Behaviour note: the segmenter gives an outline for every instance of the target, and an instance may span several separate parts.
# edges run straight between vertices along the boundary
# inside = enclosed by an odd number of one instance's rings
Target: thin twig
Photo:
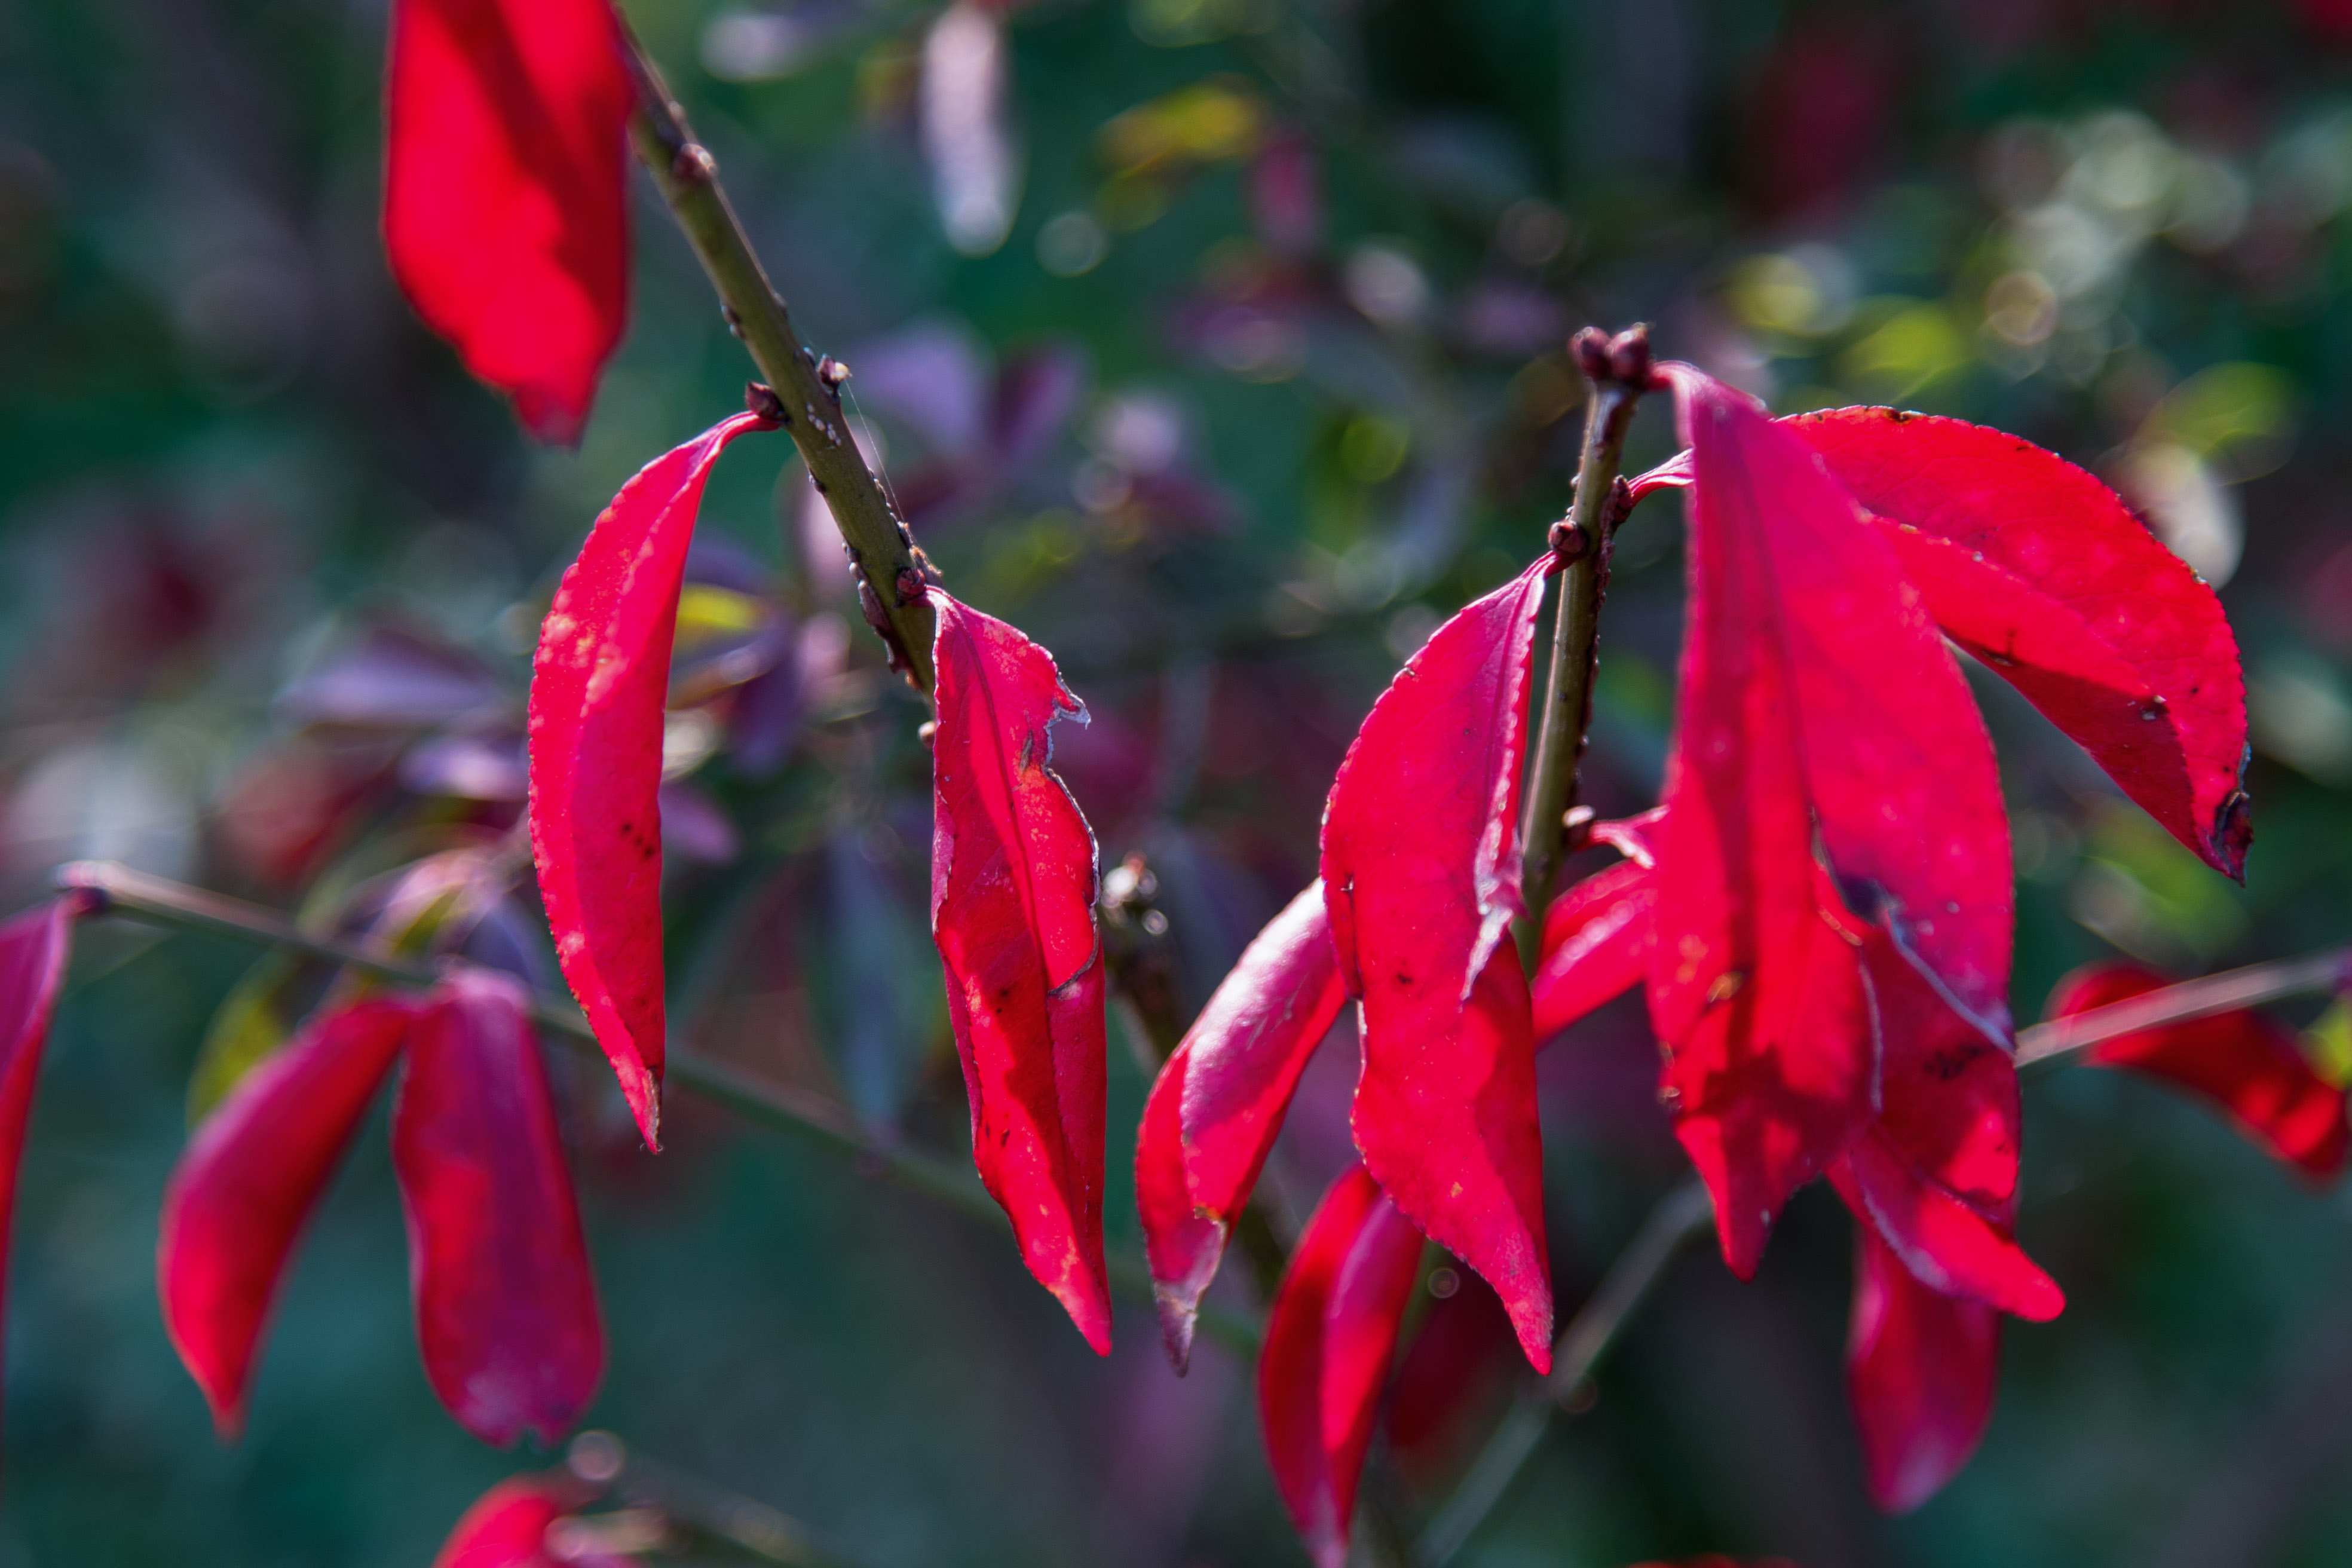
[[[1527,1392],[1514,1405],[1420,1539],[1417,1557],[1423,1568],[1440,1568],[1459,1551],[1500,1500],[1536,1448],[1555,1410],[1573,1407],[1584,1384],[1633,1313],[1685,1245],[1706,1227],[1713,1212],[1706,1188],[1694,1177],[1661,1198],[1586,1303],[1555,1341],[1553,1372],[1546,1381]]]
[[[870,1134],[846,1109],[824,1097],[760,1078],[709,1057],[673,1050],[666,1063],[666,1079],[728,1108],[748,1121],[803,1137],[996,1228],[1010,1227],[1003,1210],[962,1165]],[[443,979],[446,965],[398,957],[379,945],[308,933],[276,911],[140,872],[113,862],[86,861],[64,865],[53,875],[56,887],[85,896],[91,914],[113,914],[295,952],[403,986],[429,987]],[[601,1060],[592,1030],[571,1001],[536,994],[533,1017],[549,1034]],[[1227,1309],[1204,1304],[1198,1319],[1201,1330],[1245,1354],[1255,1352],[1257,1327]],[[1139,1258],[1118,1253],[1107,1259],[1111,1283],[1132,1300],[1151,1300],[1150,1272]]]
[[[606,1543],[598,1538],[605,1532],[624,1537],[606,1546],[614,1556],[660,1545],[627,1541],[634,1514],[650,1514],[656,1536],[668,1535],[671,1528],[724,1542],[754,1557],[795,1568],[846,1568],[839,1558],[816,1545],[808,1528],[781,1510],[702,1478],[646,1458],[608,1431],[592,1430],[579,1433],[568,1446],[564,1465],[574,1476],[630,1505],[622,1514],[582,1515],[572,1521],[582,1538],[569,1544],[592,1550]]]
[[[701,144],[640,43],[627,32],[627,51],[640,104],[631,121],[631,141],[720,298],[726,317],[777,398],[776,405],[835,521],[860,580],[861,600],[869,621],[892,647],[893,661],[926,694],[931,690],[934,618],[925,590],[932,571],[858,449],[840,406],[839,386],[849,372],[830,358],[820,360],[804,346],[721,186],[715,159]]]
[[[1588,379],[1587,418],[1571,510],[1552,533],[1552,548],[1562,563],[1553,639],[1532,767],[1526,783],[1521,828],[1523,915],[1515,927],[1522,962],[1531,974],[1537,963],[1543,915],[1567,849],[1566,815],[1575,802],[1579,764],[1587,742],[1609,538],[1614,521],[1610,515],[1628,427],[1649,370],[1646,335],[1638,328],[1622,337],[1631,370],[1638,344],[1638,376],[1621,377],[1608,372],[1610,349],[1579,353]],[[1600,335],[1590,329],[1577,340],[1580,351]]]
[[[2018,1034],[2016,1061],[2020,1068],[2055,1065],[2095,1044],[2123,1035],[2305,994],[2344,988],[2352,984],[2352,947],[2338,947],[2305,956],[2271,961],[2170,985],[2104,1006],[2031,1026]]]

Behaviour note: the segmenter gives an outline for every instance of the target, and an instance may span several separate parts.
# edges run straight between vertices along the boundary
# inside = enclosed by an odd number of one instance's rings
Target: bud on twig
[[[790,426],[791,416],[780,395],[770,385],[755,381],[745,384],[745,405],[748,410],[759,417],[780,426]]]

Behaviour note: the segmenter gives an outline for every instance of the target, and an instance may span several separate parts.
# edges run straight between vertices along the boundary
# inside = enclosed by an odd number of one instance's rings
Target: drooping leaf
[[[1024,1261],[1099,1352],[1108,1353],[1110,1321],[1102,1235],[1106,1101],[1104,969],[1094,914],[1097,871],[1095,839],[1073,798],[1051,768],[1051,725],[1086,711],[1063,683],[1050,655],[1013,627],[933,591],[938,620],[931,925],[947,974],[950,1016],[969,1092],[975,1163],[985,1185],[1011,1217]]]
[[[2217,869],[2241,879],[2251,833],[2242,784],[2247,739],[2245,695],[2235,639],[2213,590],[2158,540],[2116,493],[2084,470],[2015,437],[1958,420],[1850,407],[1799,416],[1786,423],[1821,453],[1833,476],[1880,523],[1880,529],[1944,633],[2010,682],[2088,751],[2132,799]]]
[[[261,1330],[294,1239],[400,1049],[415,1014],[411,1002],[381,996],[340,1007],[310,1023],[291,1042],[247,1074],[191,1139],[165,1189],[158,1255],[158,1287],[165,1327],[179,1355],[204,1393],[222,1435],[233,1437],[241,1426],[252,1364]]]
[[[434,1390],[459,1425],[486,1443],[508,1447],[527,1431],[552,1445],[586,1408],[604,1370],[604,1342],[592,1272],[551,1091],[522,987],[509,975],[461,969],[446,979],[415,1025],[393,1121],[392,1150],[410,1237],[412,1284],[422,1358]]]
[[[1362,1000],[1364,1065],[1355,1100],[1353,1129],[1367,1167],[1412,1222],[1494,1284],[1533,1363],[1548,1365],[1551,1313],[1527,984],[1514,956],[1496,945],[1521,906],[1517,818],[1532,642],[1549,557],[1454,616],[1410,659],[1363,723],[1333,783],[1323,826],[1322,879],[1341,973]]]
[[[1654,884],[1653,869],[1632,859],[1580,881],[1556,898],[1545,917],[1541,962],[1530,983],[1534,1039],[1542,1043],[1642,982],[1651,967],[1654,936]]]
[[[549,1551],[549,1528],[592,1499],[592,1489],[561,1472],[511,1478],[492,1487],[462,1515],[435,1558],[432,1568],[558,1568],[558,1559]],[[622,1560],[600,1555],[591,1560],[591,1568],[618,1568]]]
[[[1675,748],[1657,835],[1657,932],[1648,992],[1667,1061],[1664,1088],[1684,1143],[1713,1191],[1727,1261],[1744,1277],[1756,1268],[1771,1219],[1791,1192],[1853,1144],[1871,1113],[1876,1052],[1857,955],[1871,927],[1887,931],[1989,1040],[2004,1039],[2011,915],[2007,826],[1989,740],[1961,676],[1884,540],[1805,444],[1745,396],[1687,367],[1670,366],[1691,458],[1690,605]]]
[[[562,973],[596,1033],[648,1146],[658,1148],[659,1086],[665,1047],[660,907],[661,840],[658,805],[664,711],[677,599],[698,501],[710,469],[729,442],[750,430],[772,427],[753,414],[734,416],[651,463],[626,484],[602,515],[557,590],[538,644],[530,701],[530,827],[534,859]]]
[[[520,420],[541,440],[575,444],[593,400],[601,367],[621,337],[627,308],[626,122],[635,99],[608,0],[395,0],[388,67],[384,237],[394,275],[425,324],[452,342],[470,372],[512,398]]]
[[[1945,1295],[1918,1282],[1868,1223],[1858,1223],[1855,1285],[1847,1352],[1848,1389],[1863,1445],[1869,1489],[1878,1506],[1891,1512],[1906,1512],[1935,1494],[1968,1462],[1990,1421],[1995,1391],[2000,1315],[1993,1307]]]
[[[1344,1568],[1355,1500],[1381,1393],[1418,1271],[1423,1236],[1361,1166],[1352,1166],[1333,1184],[1305,1228],[1272,1304],[1257,1376],[1261,1423],[1278,1489],[1318,1568]]]
[[[2131,1068],[2185,1090],[2222,1110],[2245,1136],[2274,1157],[2325,1178],[2343,1171],[2352,1137],[2346,1090],[2319,1075],[2303,1050],[2294,1031],[2259,1009],[2242,1009],[2116,1037],[2093,1045],[2082,1058],[2086,1065]],[[2169,983],[2158,972],[2126,961],[2109,961],[2080,968],[2059,983],[2045,1009],[2051,1017],[2069,1016],[2158,990]]]
[[[1301,1074],[1346,1003],[1320,883],[1305,889],[1256,936],[1214,993],[1155,1081],[1139,1135],[1137,1171],[1147,1249],[1169,1352],[1180,1368],[1186,1363],[1199,1299],[1215,1272],[1232,1226],[1250,1198]]]
[[[1885,933],[1872,932],[1863,961],[1882,1040],[1881,1112],[1870,1129],[1831,1173],[1856,1219],[1872,1226],[1917,1281],[1946,1295],[1975,1300],[2030,1321],[2049,1321],[2063,1310],[2063,1293],[2013,1240],[2021,1113],[2015,1068],[2008,1052],[1986,1040],[1944,1000]]]

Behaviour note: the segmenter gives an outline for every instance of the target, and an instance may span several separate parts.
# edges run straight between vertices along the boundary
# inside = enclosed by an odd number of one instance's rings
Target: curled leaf
[[[192,1138],[165,1189],[158,1255],[158,1290],[167,1333],[203,1392],[224,1436],[234,1436],[241,1427],[255,1350],[292,1244],[411,1028],[415,1008],[404,1000],[383,996],[339,1007],[305,1026],[291,1042],[246,1074]]]
[[[575,444],[593,403],[601,367],[621,337],[627,307],[626,122],[635,100],[608,0],[395,0],[388,69],[384,237],[394,275],[424,321],[455,346],[469,371],[512,398],[520,420],[540,440]]]
[[[1318,1568],[1344,1568],[1359,1479],[1370,1445],[1376,1409],[1419,1268],[1423,1237],[1361,1166],[1352,1166],[1333,1184],[1305,1228],[1272,1304],[1257,1376],[1261,1422],[1278,1489]]]
[[[538,644],[530,701],[530,830],[535,864],[562,973],[609,1058],[646,1143],[658,1149],[659,1087],[665,1050],[664,987],[659,889],[662,858],[658,798],[664,714],[678,597],[696,512],[709,471],[729,442],[750,430],[773,427],[753,414],[734,416],[648,465],[626,484],[602,515],[557,590]]]
[[[393,1123],[393,1153],[410,1237],[412,1284],[422,1357],[434,1391],[460,1425],[485,1442],[508,1447],[527,1431],[550,1445],[572,1425],[592,1398],[604,1365],[604,1343],[592,1272],[551,1091],[522,987],[509,975],[463,969],[446,980],[415,1026]]]
[[[1138,1141],[1137,1169],[1148,1254],[1169,1353],[1181,1369],[1186,1361],[1200,1296],[1213,1276],[1229,1234],[1258,1180],[1301,1074],[1346,1002],[1319,882],[1303,891],[1259,933],[1220,984],[1155,1081]]]
[[[1943,632],[2016,688],[2061,729],[2084,746],[2131,798],[2216,868],[2241,879],[2251,833],[2242,786],[2248,724],[2237,645],[2214,591],[2156,537],[2113,490],[2083,469],[2016,437],[1959,420],[1849,407],[1799,416],[1785,423],[1821,453],[1833,477],[1871,513]]]
[[[1580,881],[1559,895],[1546,914],[1539,964],[1530,983],[1534,1038],[1542,1043],[1642,982],[1651,966],[1654,939],[1654,884],[1653,868],[1631,859]]]
[[[1847,1352],[1848,1388],[1863,1445],[1869,1489],[1878,1506],[1891,1512],[1909,1511],[1934,1495],[1968,1462],[1990,1422],[1996,1385],[2000,1313],[1990,1305],[1945,1295],[1919,1282],[1868,1224],[1858,1224],[1856,1277]]]
[[[2011,915],[2007,823],[1989,742],[1965,683],[1885,543],[1808,447],[1745,396],[1687,367],[1669,367],[1690,449],[1690,606],[1676,739],[1656,841],[1657,936],[1649,980],[1650,1008],[1667,1058],[1664,1091],[1677,1115],[1677,1132],[1713,1191],[1727,1261],[1744,1277],[1757,1267],[1770,1222],[1790,1194],[1853,1144],[1872,1114],[1876,1044],[1857,955],[1873,927],[1890,935],[1960,1013],[1990,1040],[2004,1039]]]
[[[1504,1300],[1530,1362],[1549,1366],[1551,1311],[1527,984],[1514,955],[1496,945],[1521,905],[1517,816],[1533,637],[1549,557],[1449,619],[1407,663],[1365,720],[1333,784],[1323,825],[1322,880],[1342,975],[1362,999],[1364,1065],[1352,1115],[1357,1145],[1381,1185],[1420,1228],[1487,1279]]]
[[[1108,1353],[1110,1321],[1102,1235],[1106,1101],[1104,963],[1094,915],[1097,867],[1094,835],[1050,763],[1052,723],[1086,711],[1063,683],[1050,655],[1013,628],[933,590],[938,618],[931,928],[946,970],[950,1017],[970,1098],[974,1160],[983,1183],[1012,1219],[1024,1260],[1099,1352]]]
[[[2352,1136],[2346,1089],[2317,1073],[2292,1029],[2256,1009],[2241,1009],[2120,1036],[2095,1044],[2082,1059],[2088,1065],[2130,1068],[2187,1091],[2222,1111],[2244,1135],[2274,1157],[2323,1178],[2343,1171]],[[2110,961],[2081,968],[2061,981],[2047,1004],[2049,1017],[2070,1016],[2162,988],[2168,981],[2154,970],[2124,961]]]

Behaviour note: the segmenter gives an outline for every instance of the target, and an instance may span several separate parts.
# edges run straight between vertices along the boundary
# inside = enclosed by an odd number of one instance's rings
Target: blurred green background
[[[1049,645],[1095,717],[1059,753],[1110,867],[1139,852],[1157,885],[1144,943],[1195,1006],[1256,926],[1307,879],[1328,773],[1371,696],[1437,620],[1532,556],[1566,499],[1580,395],[1561,342],[1579,324],[1653,321],[1657,344],[1789,409],[1886,401],[2000,425],[2099,469],[2223,593],[2248,660],[2257,840],[2244,891],[2199,867],[2002,686],[1982,683],[2017,817],[2020,1018],[2072,964],[2118,949],[2187,973],[2352,937],[2352,8],[2336,0],[1044,0],[1009,13],[889,0],[626,6],[693,114],[805,335],[848,363],[859,431],[956,593]],[[383,0],[0,0],[0,867],[14,908],[64,858],[101,855],[335,921],[420,856],[494,847],[518,811],[520,700],[539,615],[589,521],[634,468],[737,405],[749,366],[641,177],[633,323],[579,452],[537,450],[406,312],[377,240]],[[2352,1214],[2158,1089],[2078,1070],[2032,1081],[2022,1239],[2071,1297],[2057,1323],[2010,1328],[2000,1411],[1976,1463],[1915,1517],[1870,1511],[1841,1389],[1848,1223],[1822,1193],[1800,1199],[1754,1286],[1694,1252],[1460,1560],[1596,1566],[1711,1551],[1844,1564],[2311,1564],[2352,1562]],[[593,1420],[666,1461],[787,1510],[851,1564],[1300,1563],[1260,1458],[1246,1368],[1210,1347],[1175,1381],[1147,1310],[1123,1303],[1115,1356],[1095,1361],[994,1231],[677,1095],[668,1153],[640,1153],[603,1072],[562,1061],[614,1360]],[[160,1329],[149,1258],[200,1042],[269,1044],[301,998],[234,945],[107,923],[85,930],[35,1117],[10,1261],[0,1563],[421,1564],[469,1500],[526,1460],[480,1448],[439,1413],[415,1360],[396,1201],[380,1125],[362,1141],[300,1250],[239,1446],[219,1447]],[[929,778],[915,702],[886,678],[806,479],[775,441],[739,446],[712,484],[683,624],[667,793],[673,1032],[747,1068],[839,1095],[885,1134],[954,1151],[965,1114],[924,923]],[[1676,1173],[1639,1008],[1621,1005],[1544,1058],[1555,1263],[1572,1305]],[[1649,805],[1663,756],[1680,614],[1677,501],[1662,498],[1627,526],[1607,615],[1590,795],[1608,814]],[[1478,1287],[1430,1311],[1395,1388],[1393,1463],[1421,1510],[1440,1501],[1517,1373]],[[1274,1184],[1300,1213],[1345,1154],[1346,1030],[1310,1074]],[[1145,1078],[1114,1039],[1112,1245],[1136,1247],[1124,1166]],[[478,942],[547,976],[527,883]],[[1634,462],[1672,451],[1665,408],[1636,423]]]

